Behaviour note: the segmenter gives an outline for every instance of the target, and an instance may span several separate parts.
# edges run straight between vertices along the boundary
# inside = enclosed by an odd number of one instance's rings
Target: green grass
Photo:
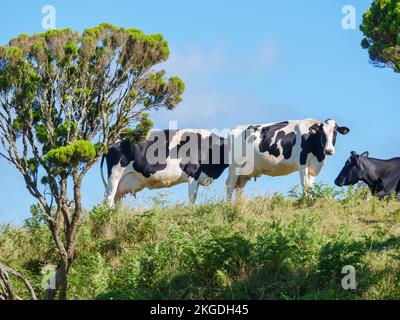
[[[86,213],[80,228],[75,261],[69,277],[69,298],[76,299],[400,299],[400,203],[392,199],[378,200],[364,191],[349,190],[346,194],[337,193],[334,189],[318,185],[307,198],[295,189],[286,197],[278,195],[237,200],[233,205],[222,202],[194,206],[174,205],[170,206],[156,205],[152,210],[137,212],[124,208],[117,212],[99,206]],[[57,255],[46,227],[36,213],[23,227],[0,226],[0,261],[27,275],[41,296],[42,268],[47,265],[56,263]],[[341,285],[342,267],[352,265],[356,270],[357,290],[344,290]],[[21,289],[22,285],[16,282],[16,288]]]

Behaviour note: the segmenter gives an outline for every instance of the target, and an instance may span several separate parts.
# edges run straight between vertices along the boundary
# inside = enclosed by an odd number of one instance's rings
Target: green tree
[[[164,71],[155,71],[154,66],[167,60],[169,56],[168,42],[159,34],[148,35],[137,29],[118,28],[109,24],[101,24],[80,34],[69,29],[50,31],[32,36],[22,35],[10,41],[8,45],[0,47],[0,140],[2,145],[1,156],[10,162],[22,175],[29,193],[39,202],[60,255],[60,259],[56,279],[56,290],[49,290],[45,296],[50,299],[55,297],[57,290],[61,299],[67,299],[67,275],[74,258],[76,235],[82,212],[81,187],[83,177],[103,153],[107,152],[107,146],[129,133],[129,127],[136,124],[138,128],[129,135],[135,139],[143,139],[151,126],[147,111],[161,108],[173,109],[181,100],[185,84],[177,77],[166,78]]]
[[[363,48],[368,50],[371,61],[379,66],[387,66],[391,68],[396,72],[400,72],[400,0],[374,0],[370,8],[364,13],[362,24],[360,28],[365,36],[361,44]]]

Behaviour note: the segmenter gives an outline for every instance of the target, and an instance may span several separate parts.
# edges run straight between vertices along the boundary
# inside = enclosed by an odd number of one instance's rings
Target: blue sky
[[[19,34],[41,32],[42,7],[47,4],[55,5],[57,12],[57,28],[70,27],[78,31],[106,22],[125,27],[137,27],[148,33],[162,33],[170,43],[171,59],[163,66],[170,75],[177,75],[183,78],[187,87],[183,103],[173,112],[161,111],[153,115],[157,129],[168,127],[168,120],[177,120],[180,128],[191,127],[217,129],[229,128],[239,124],[258,123],[313,117],[322,120],[333,118],[352,129],[348,136],[338,138],[336,155],[329,159],[317,181],[332,183],[352,149],[361,152],[369,149],[371,156],[386,158],[400,155],[399,124],[400,76],[389,69],[378,69],[369,64],[367,53],[359,47],[362,35],[358,28],[363,12],[370,6],[371,0],[324,1],[320,0],[286,1],[259,0],[239,1],[182,1],[178,0],[128,1],[121,0],[105,1],[94,0],[78,1],[30,1],[1,1],[0,43],[4,44]],[[14,168],[0,159],[0,223],[19,223],[29,215],[29,205],[34,202],[25,189],[23,181]],[[284,193],[299,182],[298,173],[285,177],[264,177],[247,185],[248,195],[276,192]],[[140,207],[148,204],[160,191],[168,201],[187,201],[187,185],[181,185],[167,190],[142,192],[138,199],[128,199],[128,205]],[[102,201],[103,188],[98,165],[86,177],[83,190],[85,206],[90,207]],[[342,7],[348,4],[355,5],[357,16],[357,30],[345,30],[341,27]],[[226,173],[208,190],[202,189],[199,201],[223,197]]]

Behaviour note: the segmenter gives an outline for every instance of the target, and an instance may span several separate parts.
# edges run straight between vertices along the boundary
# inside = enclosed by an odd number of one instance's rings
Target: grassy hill
[[[258,299],[400,299],[400,203],[392,199],[380,200],[373,198],[365,191],[355,191],[351,189],[345,194],[338,194],[331,188],[316,186],[311,197],[305,197],[293,190],[288,198],[280,195],[238,200],[234,204],[212,203],[196,206],[175,205],[166,207],[159,205],[145,212],[136,212],[125,208],[115,211],[99,206],[87,212],[80,228],[75,262],[69,278],[69,299],[80,299]],[[17,228],[4,225],[0,227],[0,261],[22,273],[30,279],[39,294],[43,294],[41,287],[43,266],[56,263],[56,256],[49,233],[36,209],[33,207],[33,218],[27,220],[23,226]],[[344,290],[341,285],[342,268],[350,264],[356,268],[357,290]]]

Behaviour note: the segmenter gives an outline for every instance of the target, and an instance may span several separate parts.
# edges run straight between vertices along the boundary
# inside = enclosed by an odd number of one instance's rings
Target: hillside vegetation
[[[314,188],[312,196],[306,198],[294,189],[288,197],[277,195],[238,200],[232,204],[221,202],[196,206],[176,205],[165,207],[157,202],[151,210],[136,212],[126,208],[115,211],[99,206],[87,212],[80,227],[76,258],[69,276],[69,299],[302,299],[400,299],[400,203],[394,199],[378,200],[370,196],[368,192],[350,189],[344,194],[339,194],[333,189],[319,185]],[[36,208],[32,207],[33,218],[26,220],[23,227],[13,227],[5,225],[0,227],[0,261],[22,273],[31,281],[39,295],[43,296],[42,281],[42,267],[57,262],[57,254],[53,247],[51,237]],[[357,290],[344,290],[341,285],[342,268],[350,264],[356,268]],[[22,294],[22,284],[13,281]]]

